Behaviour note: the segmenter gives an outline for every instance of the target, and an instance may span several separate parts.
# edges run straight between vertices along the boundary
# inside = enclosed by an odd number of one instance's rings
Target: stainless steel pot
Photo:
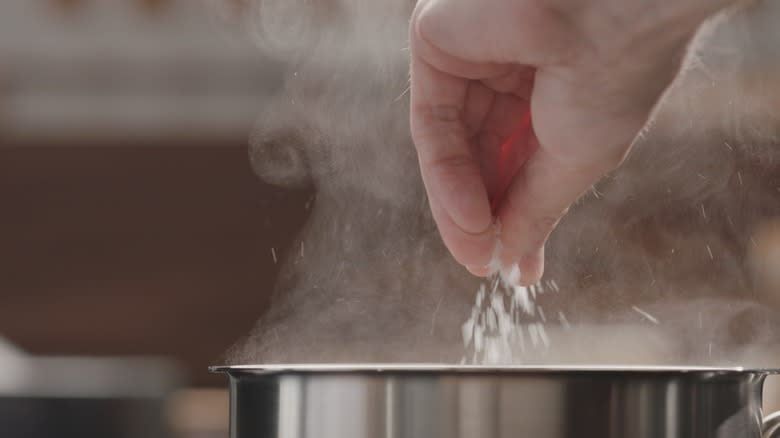
[[[625,367],[510,367],[502,368],[425,365],[272,365],[256,366],[213,367],[211,371],[228,373],[230,390],[230,429],[232,438],[741,438],[780,437],[780,418],[771,415],[762,425],[762,390],[765,377],[777,370],[729,368]]]

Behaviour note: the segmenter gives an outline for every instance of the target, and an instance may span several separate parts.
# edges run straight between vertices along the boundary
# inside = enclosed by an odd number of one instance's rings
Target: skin
[[[517,263],[522,273],[521,284],[536,283],[543,275],[545,241],[571,205],[603,176],[620,165],[637,135],[649,120],[656,105],[679,72],[690,41],[705,20],[730,4],[727,0],[419,0],[410,24],[411,82],[411,128],[432,213],[445,243],[456,260],[478,277]],[[502,143],[513,136],[512,153],[500,160]]]

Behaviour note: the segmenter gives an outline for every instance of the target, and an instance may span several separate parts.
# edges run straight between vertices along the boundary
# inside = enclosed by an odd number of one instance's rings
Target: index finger
[[[411,58],[411,132],[418,154],[421,171],[433,215],[445,244],[456,259],[466,266],[478,267],[487,265],[492,255],[495,238],[492,225],[493,221],[486,188],[482,178],[479,162],[470,143],[464,107],[468,90],[468,80],[444,73],[427,62],[420,56],[421,44],[413,30],[410,44]]]

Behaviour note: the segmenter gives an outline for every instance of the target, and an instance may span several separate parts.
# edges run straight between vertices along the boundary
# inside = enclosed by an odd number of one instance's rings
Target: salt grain
[[[568,330],[571,327],[570,324],[565,316],[563,312],[559,311],[558,314],[559,321],[564,328]]]
[[[658,320],[653,316],[652,315],[636,306],[632,306],[632,309],[647,319],[655,324],[660,324]]]
[[[546,317],[544,313],[543,309],[541,306],[537,306],[536,308],[539,314],[539,316],[542,321],[542,322],[546,323]]]
[[[277,262],[277,256],[274,248],[272,246],[271,251],[273,262],[275,265]]]
[[[543,324],[539,323],[536,323],[536,326],[539,337],[541,341],[545,348],[549,347],[550,342]]]

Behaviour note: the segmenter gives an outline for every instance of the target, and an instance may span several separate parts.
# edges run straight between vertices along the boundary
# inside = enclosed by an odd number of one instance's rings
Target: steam
[[[480,282],[454,263],[440,240],[427,208],[408,125],[406,30],[413,2],[371,0],[256,0],[248,4],[247,24],[264,54],[287,63],[284,87],[268,102],[252,137],[251,160],[260,178],[284,187],[309,186],[317,190],[307,225],[288,253],[270,311],[263,315],[253,332],[229,351],[232,363],[324,362],[456,362],[464,355],[460,327],[467,318]],[[560,293],[542,295],[537,303],[551,315],[565,313],[566,319],[551,318],[547,325],[550,347],[522,358],[525,363],[758,364],[772,359],[755,352],[766,351],[778,329],[778,318],[765,289],[755,287],[748,259],[755,227],[780,215],[780,149],[778,143],[780,84],[772,73],[778,65],[762,61],[777,55],[780,29],[772,25],[758,26],[766,15],[780,16],[778,2],[769,2],[712,22],[700,37],[687,68],[625,164],[576,205],[549,241],[546,279],[556,279]],[[638,308],[657,320],[656,324],[634,309]]]

